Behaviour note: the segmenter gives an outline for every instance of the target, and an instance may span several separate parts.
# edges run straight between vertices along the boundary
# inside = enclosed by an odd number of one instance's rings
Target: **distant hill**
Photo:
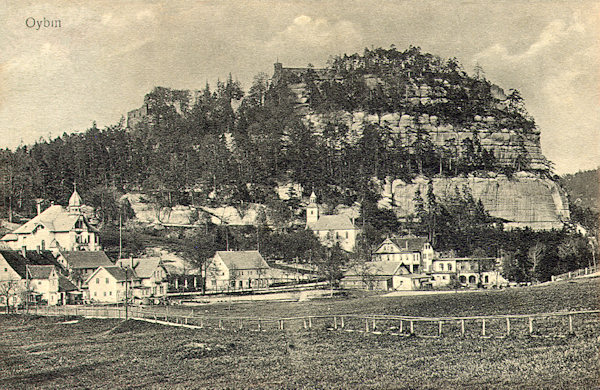
[[[578,206],[591,209],[597,212],[600,211],[599,197],[600,189],[600,178],[598,168],[593,170],[581,171],[574,174],[567,174],[562,176],[561,179],[563,187],[568,193],[571,203]]]

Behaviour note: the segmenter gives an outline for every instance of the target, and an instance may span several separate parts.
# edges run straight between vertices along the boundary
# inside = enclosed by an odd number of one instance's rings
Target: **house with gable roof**
[[[29,289],[31,300],[36,302],[42,300],[52,305],[58,304],[64,301],[60,293],[60,287],[58,282],[62,268],[49,251],[29,251],[23,250],[19,251],[5,250],[0,250],[0,284],[12,284],[21,294]],[[11,304],[18,304],[25,295],[18,294],[13,297],[13,302],[8,302]],[[0,301],[6,299],[6,297],[0,297]]]
[[[306,211],[306,228],[312,230],[319,239],[323,245],[330,246],[337,244],[346,251],[353,252],[355,248],[356,240],[359,231],[347,215],[320,215],[316,194],[312,192]]]
[[[100,266],[110,266],[114,265],[104,251],[71,251],[59,250],[57,256],[57,261],[63,266],[71,280],[80,288],[82,287],[84,281]]]
[[[225,291],[243,289],[260,288],[268,287],[270,282],[269,275],[270,267],[258,251],[217,251],[209,263],[206,270],[206,290]]]
[[[121,259],[117,261],[116,265],[122,267],[128,267],[134,270],[135,274],[140,280],[139,285],[135,288],[134,293],[135,297],[139,298],[154,297],[162,297],[166,296],[168,289],[168,280],[169,273],[160,257],[151,257],[147,258],[135,258]]]
[[[86,280],[84,284],[87,288],[87,299],[92,302],[103,303],[112,303],[123,302],[127,296],[128,300],[135,296],[134,291],[141,285],[141,281],[133,269],[126,267],[120,267],[121,266],[102,266],[96,269]]]
[[[433,247],[426,237],[406,236],[402,237],[389,237],[384,240],[374,252],[372,256],[373,261],[387,261],[400,262],[408,266],[412,273],[427,272],[432,271],[432,264],[435,254]]]
[[[376,262],[366,262],[346,270],[340,282],[341,288],[356,289],[381,290],[387,291],[400,290],[415,290],[420,288],[430,280],[429,276],[422,274],[413,274],[406,265],[400,262],[390,261],[378,261]]]
[[[38,206],[38,215],[16,229],[2,237],[0,241],[4,246],[10,249],[17,250],[24,248],[28,250],[61,250],[76,251],[80,250],[95,251],[101,250],[99,239],[98,230],[83,211],[85,205],[75,189],[69,200],[69,205],[65,208],[59,205],[52,205],[42,212]]]

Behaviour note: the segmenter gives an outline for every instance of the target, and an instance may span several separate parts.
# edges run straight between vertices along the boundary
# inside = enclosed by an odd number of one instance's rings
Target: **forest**
[[[356,142],[345,142],[348,129],[341,123],[329,122],[320,135],[297,115],[297,98],[289,88],[292,83],[303,82],[309,92],[309,107],[316,112],[363,110],[378,114],[397,111],[417,115],[424,114],[437,115],[443,122],[465,124],[473,120],[474,115],[492,115],[501,119],[504,125],[525,133],[535,128],[535,121],[527,114],[519,91],[512,90],[504,107],[491,94],[492,86],[480,68],[470,77],[455,59],[443,59],[411,47],[403,52],[396,49],[365,49],[365,53],[334,57],[329,61],[327,81],[317,80],[316,73],[308,67],[298,80],[288,78],[274,84],[264,72],[257,75],[247,92],[231,77],[198,91],[193,91],[156,87],[143,98],[149,112],[142,121],[128,128],[124,118],[120,122],[102,129],[94,124],[87,130],[0,151],[0,169],[2,217],[15,222],[34,216],[37,200],[66,204],[75,184],[86,203],[96,208],[109,246],[114,237],[110,230],[121,216],[127,218],[133,212],[119,200],[127,192],[140,192],[160,206],[189,205],[234,205],[241,208],[251,203],[270,204],[283,221],[298,218],[299,200],[280,201],[275,190],[278,184],[300,183],[306,192],[314,191],[331,204],[360,204],[362,218],[357,222],[363,229],[359,253],[365,254],[386,235],[407,232],[427,234],[440,249],[466,256],[481,251],[494,256],[505,250],[518,260],[514,278],[547,278],[549,274],[580,266],[586,257],[574,249],[561,252],[549,243],[533,261],[519,240],[526,236],[535,242],[574,242],[574,248],[581,243],[568,232],[505,232],[466,191],[459,191],[453,199],[434,199],[433,194],[421,194],[415,219],[401,224],[392,212],[377,209],[378,192],[372,179],[390,176],[408,181],[417,176],[455,176],[481,171],[496,171],[509,175],[516,171],[529,169],[526,152],[521,153],[511,166],[498,165],[493,154],[482,147],[476,134],[457,145],[434,147],[427,133],[417,126],[413,143],[403,145],[381,125],[370,124]],[[182,232],[178,238],[188,248],[260,248],[270,257],[309,258],[320,248],[313,238],[288,228],[276,229],[258,224],[253,229],[208,226],[192,234]],[[445,86],[449,93],[444,100],[414,104],[406,92],[423,79],[435,88]],[[131,251],[139,250],[140,232],[130,232]],[[282,242],[299,242],[295,249]],[[539,174],[551,175],[550,169]]]

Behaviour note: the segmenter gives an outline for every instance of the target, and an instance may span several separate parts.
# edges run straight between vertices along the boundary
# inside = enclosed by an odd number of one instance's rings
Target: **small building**
[[[113,303],[124,302],[126,297],[131,300],[134,295],[134,291],[141,283],[134,270],[127,267],[123,268],[116,266],[101,266],[92,273],[84,283],[87,288],[87,299],[92,302],[103,303]]]
[[[354,252],[358,230],[348,216],[344,215],[320,215],[315,193],[313,192],[310,197],[309,203],[306,210],[306,228],[312,230],[319,239],[322,244],[331,247],[338,243],[343,250],[350,252]]]
[[[433,247],[426,237],[405,236],[397,238],[393,237],[386,238],[373,253],[373,261],[387,261],[400,262],[406,265],[412,273],[427,272],[431,271],[431,264],[435,254]]]
[[[164,297],[167,293],[169,285],[169,273],[160,257],[151,257],[147,258],[139,258],[121,259],[117,261],[116,265],[120,267],[127,267],[134,270],[136,276],[140,279],[140,283],[134,290],[134,294],[136,298],[159,297]]]
[[[28,273],[29,293],[33,300],[33,302],[44,302],[50,305],[56,305],[60,303],[59,282],[59,275],[54,266],[50,265],[29,265],[27,268]]]
[[[0,304],[5,304],[8,298],[9,305],[15,305],[23,301],[27,295],[27,291],[29,290],[30,301],[43,302],[53,305],[60,303],[58,291],[58,277],[62,269],[50,252],[0,250],[0,282],[3,286],[0,289],[6,292],[0,296]]]
[[[82,287],[84,281],[100,266],[110,266],[114,265],[104,251],[70,251],[60,250],[57,256],[57,260],[65,269],[69,277],[78,288]]]
[[[38,215],[16,229],[2,237],[0,241],[4,246],[10,249],[17,250],[24,248],[28,250],[51,250],[56,251],[60,250],[77,251],[81,250],[94,251],[101,250],[97,228],[92,224],[84,211],[85,206],[76,190],[71,195],[67,208],[57,205],[52,205],[42,212],[38,205]]]
[[[345,272],[343,277],[340,282],[341,288],[354,289],[381,290],[387,291],[400,290],[417,290],[423,287],[430,279],[427,275],[411,273],[406,265],[401,262],[385,261],[379,261],[377,262],[369,262],[353,267]]]
[[[270,282],[269,277],[269,273],[270,267],[258,251],[217,251],[209,263],[206,270],[206,290],[226,291],[268,287]]]
[[[482,258],[473,258],[469,257],[453,258],[438,258],[433,260],[431,274],[433,287],[442,287],[447,285],[454,281],[463,287],[473,288],[482,287],[486,288],[508,286],[508,281],[500,275],[499,264],[499,259],[490,257]]]

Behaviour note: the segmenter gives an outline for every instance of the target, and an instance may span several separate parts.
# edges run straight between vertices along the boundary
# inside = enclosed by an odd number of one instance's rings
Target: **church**
[[[358,231],[354,224],[348,216],[344,215],[320,215],[315,193],[313,192],[310,197],[309,203],[306,210],[306,228],[312,230],[319,239],[322,244],[330,247],[339,244],[342,249],[348,252],[353,252],[355,249],[356,239]]]
[[[98,231],[83,211],[84,205],[80,196],[75,189],[70,198],[67,208],[60,205],[52,205],[43,211],[38,207],[38,215],[19,227],[11,233],[6,234],[0,240],[3,247],[14,250],[49,250],[56,252],[61,250],[68,251],[97,251],[101,250]]]

